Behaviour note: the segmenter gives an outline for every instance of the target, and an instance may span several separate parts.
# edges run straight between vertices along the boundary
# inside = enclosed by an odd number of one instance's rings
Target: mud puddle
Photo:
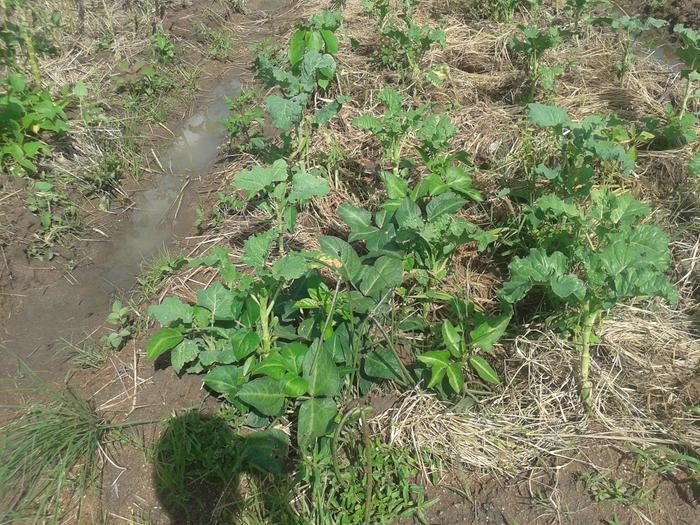
[[[0,335],[0,361],[5,379],[22,377],[19,368],[21,361],[49,382],[60,383],[70,369],[69,355],[63,351],[67,341],[80,342],[87,334],[103,324],[110,309],[114,296],[131,288],[140,272],[142,263],[174,243],[177,239],[191,232],[197,196],[194,179],[206,181],[208,171],[220,156],[219,149],[226,139],[226,131],[220,121],[229,113],[224,96],[235,97],[240,91],[242,75],[235,72],[198,101],[199,109],[182,124],[172,140],[155,155],[164,172],[149,179],[133,196],[133,204],[114,227],[109,242],[99,243],[89,253],[92,264],[64,274],[47,286],[30,288],[16,298]],[[270,21],[288,4],[288,0],[262,0],[249,3],[249,13],[254,24],[250,32],[238,41],[240,64],[237,59],[232,66],[245,71],[250,58],[245,50],[247,45],[271,33]]]

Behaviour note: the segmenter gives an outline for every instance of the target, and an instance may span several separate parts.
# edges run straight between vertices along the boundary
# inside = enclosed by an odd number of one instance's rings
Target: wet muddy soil
[[[194,213],[199,195],[218,185],[207,173],[220,156],[219,146],[225,141],[225,130],[219,121],[227,115],[226,96],[235,98],[243,82],[249,81],[248,67],[252,58],[248,45],[285,26],[289,11],[286,0],[262,0],[248,3],[247,13],[230,22],[236,27],[235,46],[229,61],[223,63],[196,56],[187,58],[196,62],[202,73],[199,83],[200,94],[193,105],[170,116],[164,129],[174,129],[174,136],[163,136],[163,131],[146,130],[149,174],[138,183],[127,184],[125,190],[129,198],[123,209],[107,216],[99,227],[92,226],[95,239],[77,246],[78,266],[69,270],[59,260],[42,263],[29,259],[20,238],[11,239],[0,255],[1,328],[0,333],[0,363],[6,377],[16,376],[20,360],[49,382],[60,383],[71,367],[61,350],[66,340],[78,341],[103,323],[115,296],[128,292],[139,273],[143,262],[193,232]],[[206,6],[199,4],[170,13],[163,25],[183,34],[191,30]],[[18,235],[29,232],[37,220],[21,212],[21,224],[16,224]]]

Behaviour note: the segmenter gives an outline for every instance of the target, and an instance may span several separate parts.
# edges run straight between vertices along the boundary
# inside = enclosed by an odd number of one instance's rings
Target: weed
[[[376,62],[384,68],[400,70],[402,76],[409,75],[412,79],[420,76],[422,59],[433,45],[445,46],[445,34],[443,30],[415,24],[414,13],[415,2],[411,1],[401,2],[401,12],[395,12],[387,0],[368,0],[365,4],[365,11],[375,19],[379,39],[378,48],[374,57]]]
[[[50,393],[50,403],[32,403],[20,411],[20,415],[0,429],[0,501],[4,509],[14,518],[25,517],[38,522],[45,519],[52,523],[60,521],[62,508],[71,508],[68,501],[80,502],[81,496],[97,479],[100,468],[99,445],[105,440],[105,427],[102,420],[87,403],[70,392],[62,394]]]
[[[156,294],[165,279],[180,269],[186,264],[186,260],[182,257],[176,257],[166,250],[163,250],[157,255],[142,264],[140,274],[137,278],[137,285],[139,286],[141,294],[146,298],[150,298]]]
[[[265,146],[262,127],[264,123],[264,117],[265,113],[263,109],[254,105],[255,93],[252,89],[244,89],[235,99],[225,98],[230,115],[221,122],[226,127],[229,137],[229,149],[238,153],[254,152],[263,150]]]
[[[604,17],[595,20],[595,24],[605,24],[610,26],[615,32],[618,38],[619,43],[622,48],[621,60],[616,66],[616,71],[621,85],[623,85],[625,77],[633,68],[637,60],[637,56],[634,49],[635,44],[642,38],[645,33],[669,25],[666,21],[657,19],[650,17],[643,21],[636,17],[630,17],[626,15],[615,18]]]
[[[101,341],[104,345],[116,350],[121,349],[125,342],[132,334],[131,322],[129,318],[129,308],[124,306],[121,301],[117,300],[113,302],[111,311],[107,318],[107,323],[115,328],[101,338]]]
[[[565,72],[561,66],[543,67],[541,63],[542,56],[547,50],[552,49],[562,44],[563,37],[569,34],[555,26],[543,32],[534,26],[521,27],[524,39],[509,39],[508,44],[509,48],[521,56],[526,68],[529,85],[529,93],[525,100],[533,101],[538,87],[542,86],[548,94],[553,92],[556,77]]]
[[[106,361],[106,357],[102,346],[95,343],[89,339],[79,344],[75,344],[68,341],[64,341],[66,346],[65,350],[71,354],[73,364],[81,368],[87,368],[100,369]]]
[[[160,29],[151,37],[151,41],[154,57],[157,62],[163,64],[170,64],[175,58],[175,46],[162,29]]]
[[[56,189],[55,185],[42,179],[33,183],[33,191],[26,197],[26,207],[39,218],[42,233],[39,244],[30,246],[30,255],[43,260],[50,260],[55,256],[51,246],[63,239],[66,235],[77,227],[77,208],[72,204],[64,192]]]
[[[653,498],[654,493],[654,489],[636,485],[620,479],[613,480],[603,473],[595,474],[582,473],[579,477],[579,481],[583,481],[595,502],[607,502],[618,503],[629,507],[636,508],[640,506],[654,506],[656,504]]]
[[[227,59],[232,48],[232,36],[229,30],[224,27],[217,29],[213,29],[202,24],[199,26],[198,31],[205,44],[207,45],[207,55],[211,58],[218,60],[223,60]]]

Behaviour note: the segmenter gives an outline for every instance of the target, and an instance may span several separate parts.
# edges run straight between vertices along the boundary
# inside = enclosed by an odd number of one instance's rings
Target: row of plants
[[[216,247],[209,255],[188,261],[190,265],[217,268],[220,280],[198,291],[195,305],[171,296],[148,310],[162,326],[150,341],[147,354],[152,360],[168,353],[177,372],[202,374],[209,389],[225,398],[253,426],[268,426],[289,415],[300,451],[328,450],[346,403],[378,382],[390,380],[404,387],[422,385],[446,399],[486,393],[501,382],[489,354],[514,321],[522,319],[534,307],[574,340],[579,351],[580,398],[586,412],[592,407],[591,350],[601,318],[618,302],[659,296],[674,304],[678,295],[665,274],[670,264],[669,240],[659,226],[648,222],[652,210],[625,191],[615,189],[633,171],[638,148],[652,144],[666,132],[643,130],[612,117],[597,115],[573,122],[562,108],[534,103],[527,105],[528,122],[544,134],[553,151],[527,174],[527,195],[522,202],[522,213],[488,231],[466,219],[465,210],[483,198],[472,184],[470,157],[452,146],[455,128],[448,116],[427,105],[413,107],[393,87],[379,92],[384,114],[357,116],[351,124],[370,135],[383,148],[383,170],[377,175],[387,198],[372,210],[341,203],[337,211],[349,230],[347,238],[320,235],[316,251],[289,248],[301,212],[329,193],[331,185],[309,157],[309,143],[349,100],[335,94],[336,59],[343,24],[339,12],[326,11],[299,25],[286,49],[256,56],[255,75],[271,92],[259,106],[250,91],[230,103],[237,112],[228,121],[232,142],[242,151],[255,151],[267,164],[241,171],[234,177],[231,189],[269,217],[269,229],[246,239],[240,260],[244,269],[232,263],[228,250]],[[413,2],[404,2],[397,12],[385,1],[366,2],[366,13],[377,25],[381,51],[376,55],[378,67],[386,67],[382,58],[401,54],[407,73],[398,82],[411,82],[424,51],[445,41],[439,33],[412,25]],[[441,291],[456,249],[467,244],[507,262],[509,278],[496,295],[499,306],[485,311],[472,300]],[[511,45],[526,54],[533,82],[543,81],[538,57],[562,35],[555,29]],[[691,30],[675,28],[684,39],[679,55],[689,67],[683,74],[691,86],[697,74],[698,40]],[[264,137],[259,128],[267,118],[279,131],[279,140]],[[400,19],[416,41],[394,37]]]

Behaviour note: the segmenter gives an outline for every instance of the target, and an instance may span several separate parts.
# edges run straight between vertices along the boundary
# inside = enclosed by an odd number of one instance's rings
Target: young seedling
[[[552,92],[554,88],[554,83],[557,76],[563,74],[563,68],[557,66],[551,67],[543,67],[540,63],[545,52],[562,44],[563,37],[569,33],[561,30],[557,27],[551,27],[546,31],[542,31],[534,26],[521,27],[524,39],[509,39],[508,47],[521,57],[526,67],[529,87],[528,101],[532,101],[535,97],[539,85],[543,86],[548,92]]]
[[[115,329],[101,338],[101,342],[105,345],[116,350],[121,349],[125,342],[132,334],[129,316],[129,308],[124,306],[121,301],[117,300],[112,305],[111,311],[107,318],[107,323],[115,327]]]
[[[378,97],[386,109],[380,119],[369,115],[364,115],[353,119],[352,124],[360,129],[368,131],[378,139],[384,147],[384,158],[389,161],[396,176],[400,176],[401,168],[401,161],[403,157],[403,151],[409,138],[410,132],[420,127],[422,119],[429,109],[426,105],[416,109],[404,110],[401,95],[394,89],[387,87],[381,90]]]
[[[643,21],[636,16],[632,17],[626,15],[615,18],[601,18],[596,20],[596,23],[609,25],[615,32],[618,38],[618,42],[622,48],[621,60],[615,67],[621,85],[624,85],[624,81],[626,76],[633,68],[638,58],[635,52],[635,45],[647,32],[664,27],[669,24],[664,20],[661,20],[650,17]]]
[[[687,66],[682,72],[683,77],[686,78],[687,84],[686,90],[681,109],[681,119],[686,112],[691,98],[700,99],[700,91],[694,91],[694,86],[696,82],[700,82],[700,32],[686,27],[681,24],[677,24],[674,29],[680,40],[680,46],[676,51],[678,56]]]
[[[170,64],[175,58],[175,46],[162,29],[159,29],[151,38],[151,43],[153,47],[153,54],[156,61],[161,64]]]

